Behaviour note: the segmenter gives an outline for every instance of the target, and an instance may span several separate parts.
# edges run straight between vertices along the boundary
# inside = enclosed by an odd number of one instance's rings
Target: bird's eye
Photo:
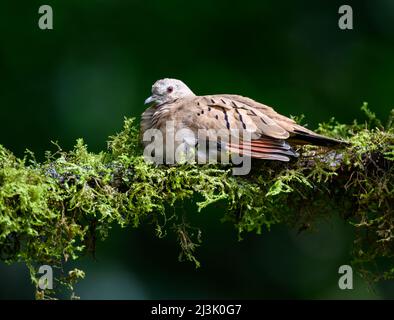
[[[168,87],[167,88],[167,93],[172,93],[173,92],[173,88],[174,87],[170,86]]]

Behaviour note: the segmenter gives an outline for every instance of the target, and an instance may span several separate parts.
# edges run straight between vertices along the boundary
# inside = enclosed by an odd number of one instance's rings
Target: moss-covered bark
[[[46,154],[46,161],[40,163],[36,162],[32,153],[27,153],[25,159],[18,159],[10,152],[0,145],[0,259],[8,263],[23,261],[29,267],[33,283],[37,286],[37,266],[45,264],[61,268],[69,259],[75,259],[89,251],[94,251],[96,239],[105,240],[113,224],[138,226],[146,221],[155,223],[158,236],[164,235],[168,226],[177,233],[181,248],[181,257],[200,265],[195,257],[195,248],[201,240],[200,233],[186,223],[181,215],[166,212],[165,208],[188,199],[203,199],[196,203],[198,211],[222,199],[228,206],[223,219],[233,224],[241,237],[244,232],[261,232],[276,223],[284,223],[300,229],[306,228],[321,216],[339,215],[356,229],[353,254],[355,265],[361,273],[374,280],[394,277],[394,190],[393,185],[394,137],[393,113],[385,126],[363,105],[368,120],[359,125],[356,121],[351,125],[340,124],[333,120],[319,127],[320,133],[346,139],[350,144],[347,148],[331,151],[308,146],[300,149],[301,156],[297,161],[286,163],[264,161],[254,162],[252,172],[247,176],[232,176],[231,168],[218,165],[186,165],[167,167],[157,167],[144,161],[139,147],[137,130],[132,119],[126,119],[123,131],[109,139],[108,150],[98,154],[90,153],[82,140],[78,140],[74,150],[67,152],[58,147],[56,152]],[[59,283],[72,290],[72,285],[85,274],[76,269],[58,278]],[[388,269],[378,271],[375,265],[382,258],[388,260]],[[37,298],[45,298],[55,292],[43,292],[37,289]],[[164,224],[171,216],[173,224]]]

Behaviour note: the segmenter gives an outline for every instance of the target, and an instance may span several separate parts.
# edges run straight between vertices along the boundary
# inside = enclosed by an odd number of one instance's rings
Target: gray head
[[[165,78],[157,81],[153,84],[152,89],[152,95],[145,100],[145,104],[153,103],[153,101],[156,105],[160,105],[166,103],[171,102],[177,99],[182,98],[189,96],[195,96],[193,92],[180,80],[174,79]]]

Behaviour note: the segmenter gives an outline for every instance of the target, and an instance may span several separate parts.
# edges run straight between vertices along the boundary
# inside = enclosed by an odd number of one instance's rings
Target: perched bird
[[[237,95],[221,94],[197,96],[180,80],[166,78],[156,81],[152,87],[152,95],[145,100],[145,104],[153,104],[142,113],[141,128],[141,134],[150,129],[159,129],[165,138],[168,122],[172,122],[174,126],[173,130],[176,132],[183,129],[188,129],[197,134],[197,130],[203,130],[205,134],[204,138],[208,141],[217,141],[217,131],[226,132],[231,136],[234,129],[240,131],[247,130],[250,134],[250,138],[247,142],[241,134],[240,142],[234,142],[230,139],[220,139],[218,147],[233,153],[238,153],[252,158],[285,161],[298,156],[292,146],[306,144],[331,147],[339,145],[345,142],[318,134],[298,124],[293,120],[278,113],[272,108],[249,98]],[[146,146],[148,141],[142,141]],[[182,142],[178,140],[178,144]]]

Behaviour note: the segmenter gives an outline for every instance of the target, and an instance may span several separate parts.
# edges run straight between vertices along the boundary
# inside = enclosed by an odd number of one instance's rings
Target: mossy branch
[[[58,287],[63,284],[73,292],[73,284],[85,274],[76,269],[66,273],[62,271],[66,261],[94,251],[96,239],[104,240],[114,224],[137,227],[142,223],[154,222],[158,236],[164,236],[167,230],[175,230],[181,246],[181,257],[200,265],[193,253],[201,241],[201,231],[189,225],[181,214],[165,209],[188,199],[203,199],[195,202],[199,211],[218,201],[224,202],[227,208],[222,220],[234,224],[240,238],[244,233],[254,231],[259,233],[277,223],[284,223],[303,230],[321,217],[339,215],[356,230],[353,254],[354,264],[362,274],[374,280],[392,278],[394,274],[394,192],[393,183],[394,141],[393,110],[385,127],[364,104],[367,121],[361,124],[340,124],[334,120],[320,125],[318,131],[324,134],[345,139],[351,143],[347,148],[332,151],[311,147],[304,147],[299,150],[301,156],[297,161],[286,163],[254,161],[252,172],[246,176],[232,176],[230,166],[204,165],[156,166],[145,162],[139,145],[137,129],[132,119],[126,119],[123,131],[109,138],[108,150],[97,154],[89,152],[82,139],[78,140],[73,150],[66,152],[58,146],[56,152],[47,152],[44,163],[38,163],[31,152],[27,152],[24,159],[18,159],[9,151],[0,145],[0,259],[7,263],[22,261],[27,265],[37,289],[36,298],[47,298],[53,295],[53,291],[38,290],[38,266],[46,264],[58,268],[61,274],[57,277]],[[387,260],[385,270],[378,270],[376,263],[383,258]]]

